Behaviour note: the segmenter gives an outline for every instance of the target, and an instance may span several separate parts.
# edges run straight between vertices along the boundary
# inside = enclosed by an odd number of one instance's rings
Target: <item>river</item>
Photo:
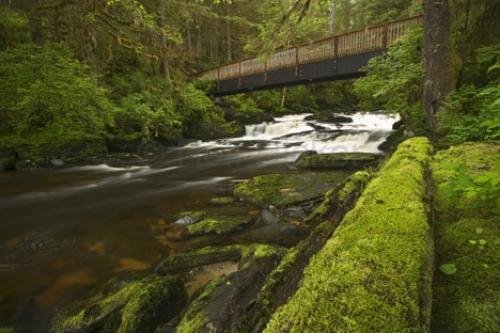
[[[341,124],[323,123],[309,119],[308,115],[292,115],[275,118],[274,122],[247,126],[245,136],[208,142],[192,142],[180,147],[166,147],[152,159],[128,165],[121,163],[114,165],[104,164],[0,174],[0,326],[13,325],[23,331],[42,331],[51,315],[94,287],[112,278],[151,268],[172,251],[201,246],[197,240],[173,243],[163,237],[162,226],[177,212],[204,208],[212,197],[230,194],[235,181],[266,173],[287,173],[300,153],[309,150],[315,150],[321,153],[348,152],[364,152],[381,153],[377,147],[387,138],[397,117],[383,114],[357,113],[349,116],[354,122]]]

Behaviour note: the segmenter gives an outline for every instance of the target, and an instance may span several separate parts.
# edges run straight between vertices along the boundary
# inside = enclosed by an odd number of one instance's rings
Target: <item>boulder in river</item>
[[[243,200],[264,208],[272,205],[278,208],[316,199],[321,198],[323,194],[348,177],[348,172],[342,171],[336,171],[334,172],[302,172],[292,173],[284,175],[280,174],[273,174],[258,176],[237,185],[234,190],[234,195]]]
[[[180,214],[176,221],[173,223],[177,225],[186,226],[191,225],[199,222],[204,219],[205,215],[205,212],[201,211],[187,211],[189,212],[184,212]]]
[[[80,311],[69,315],[59,314],[53,322],[49,332],[121,332],[125,333],[140,332],[154,332],[159,325],[165,323],[173,318],[186,306],[188,299],[187,293],[183,282],[180,278],[168,276],[153,276],[123,284],[119,288],[96,301],[94,300]]]
[[[55,167],[61,167],[65,165],[64,161],[60,159],[56,158],[54,158],[50,160],[51,165]]]
[[[311,170],[320,169],[335,169],[352,170],[359,169],[370,163],[375,162],[381,155],[368,153],[340,153],[320,154],[308,152],[300,155],[295,163],[298,168]]]
[[[241,262],[239,270],[229,275],[210,282],[198,296],[191,303],[177,329],[178,332],[237,332],[236,327],[263,284],[267,275],[277,266],[284,253],[284,248],[255,244],[247,248],[249,253]]]

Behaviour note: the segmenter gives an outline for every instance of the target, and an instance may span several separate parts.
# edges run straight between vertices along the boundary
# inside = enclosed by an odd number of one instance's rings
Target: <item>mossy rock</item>
[[[171,255],[160,263],[155,270],[159,274],[166,274],[184,272],[188,271],[195,267],[226,261],[239,261],[242,256],[242,251],[240,246],[233,245],[218,247],[210,246],[188,252]]]
[[[251,220],[248,216],[217,216],[215,217],[209,217],[205,218],[198,222],[187,226],[188,235],[193,236],[214,234],[221,235],[229,234],[243,229]]]
[[[478,196],[454,195],[450,191],[450,185],[457,184],[468,176],[480,177],[488,173],[496,173],[500,164],[500,145],[496,143],[468,143],[451,147],[436,154],[432,165],[435,187],[435,202],[436,212],[434,232],[435,236],[436,268],[433,285],[433,313],[432,332],[500,332],[500,319],[498,312],[500,305],[500,291],[498,287],[498,278],[500,274],[500,219],[492,207],[478,206]]]
[[[0,327],[0,333],[15,333],[15,330],[13,328],[9,327]]]
[[[382,155],[367,153],[338,153],[320,154],[308,152],[299,156],[295,163],[296,166],[302,169],[312,170],[325,169],[331,169],[352,170],[359,169],[379,159]]]
[[[187,292],[181,279],[168,276],[164,277],[152,276],[141,280],[126,283],[114,292],[92,303],[87,307],[75,314],[64,315],[60,314],[54,319],[50,332],[65,332],[153,332],[159,324],[169,321],[181,311],[187,303]]]
[[[346,172],[338,171],[336,172],[303,172],[284,175],[278,174],[274,174],[258,176],[239,184],[234,190],[234,195],[243,200],[262,207],[266,207],[270,205],[281,207],[298,203],[317,198],[344,180],[349,174]]]
[[[310,261],[304,271],[304,275],[299,288],[286,304],[274,313],[264,332],[425,332],[429,330],[430,312],[431,247],[430,230],[425,202],[425,173],[433,149],[426,138],[414,138],[401,144],[390,160],[386,162],[377,175],[367,186],[356,205],[344,218],[342,223],[325,245]]]
[[[228,332],[235,331],[234,326],[241,319],[243,314],[261,287],[266,277],[279,262],[281,256],[285,253],[285,249],[266,245],[253,244],[247,247],[243,247],[245,254],[238,270],[230,275],[213,281],[207,285],[199,296],[195,298],[188,308],[176,331],[180,333],[219,332]]]

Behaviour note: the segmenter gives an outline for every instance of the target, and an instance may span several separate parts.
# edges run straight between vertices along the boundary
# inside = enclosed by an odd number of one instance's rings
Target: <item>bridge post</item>
[[[267,83],[268,79],[268,65],[267,58],[268,60],[267,54],[264,59],[264,83]]]
[[[241,62],[239,62],[238,75],[238,88],[241,88],[242,82],[242,77],[241,66]]]
[[[384,50],[385,51],[388,47],[388,24],[386,23],[385,22],[383,32],[382,47]]]
[[[338,36],[334,36],[334,58],[337,59],[338,57]]]
[[[298,78],[299,76],[299,56],[298,47],[296,47],[295,50],[295,78]]]

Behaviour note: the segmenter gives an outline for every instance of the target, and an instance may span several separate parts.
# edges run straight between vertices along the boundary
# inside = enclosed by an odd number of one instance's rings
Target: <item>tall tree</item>
[[[423,49],[424,61],[424,84],[422,101],[427,120],[428,129],[432,138],[436,140],[437,124],[436,116],[440,109],[443,101],[450,92],[454,89],[455,83],[455,78],[452,59],[452,48],[450,26],[450,12],[448,0],[424,0],[424,45]]]

